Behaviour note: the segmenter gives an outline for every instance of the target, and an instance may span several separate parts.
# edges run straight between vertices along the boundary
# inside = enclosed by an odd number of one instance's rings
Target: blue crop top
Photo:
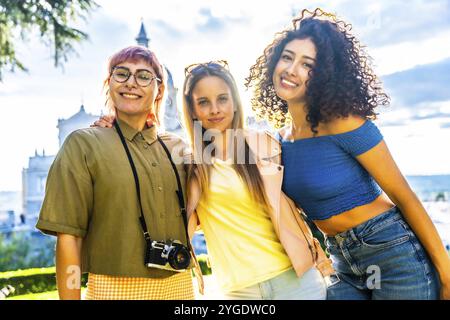
[[[378,144],[384,138],[372,121],[367,120],[363,125],[356,129],[345,133],[308,138],[296,140],[292,142],[284,140],[278,135],[282,145],[282,160],[284,167],[283,191],[300,206],[312,220],[323,220],[362,205],[370,203],[381,194],[381,189],[370,174],[358,162],[355,157],[369,150]]]

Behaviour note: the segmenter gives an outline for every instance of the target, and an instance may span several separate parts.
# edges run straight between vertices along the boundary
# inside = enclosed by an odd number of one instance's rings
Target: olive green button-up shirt
[[[82,271],[97,274],[121,276],[159,278],[174,275],[172,271],[149,268],[144,265],[145,241],[139,219],[140,212],[135,184],[131,168],[122,144],[115,128],[96,128],[80,129],[69,135],[57,155],[49,171],[44,201],[36,227],[46,234],[55,235],[59,233],[68,234],[83,238],[82,253]],[[176,178],[164,149],[157,139],[157,132],[155,127],[145,129],[140,133],[122,121],[118,121],[130,151],[138,173],[141,192],[142,205],[147,226],[152,240],[176,239],[187,245],[185,229],[176,193],[177,187]],[[182,139],[172,134],[167,133],[160,136],[170,151],[182,153],[186,146]],[[183,188],[186,182],[186,176],[184,164],[180,162],[177,166]]]

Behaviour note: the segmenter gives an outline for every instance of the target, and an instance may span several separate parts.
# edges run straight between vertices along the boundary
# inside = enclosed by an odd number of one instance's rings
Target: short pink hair
[[[135,63],[141,61],[143,61],[151,66],[155,72],[157,77],[162,80],[160,81],[159,86],[161,92],[161,96],[164,96],[166,79],[164,68],[157,58],[154,52],[145,47],[141,46],[129,46],[119,51],[112,55],[109,59],[107,68],[108,76],[105,80],[104,85],[106,89],[113,68],[118,65],[125,62],[130,62]],[[159,123],[159,119],[160,103],[156,107],[156,118]],[[106,104],[107,106],[110,97],[109,94],[109,89],[106,92]],[[160,99],[161,102],[165,99]]]

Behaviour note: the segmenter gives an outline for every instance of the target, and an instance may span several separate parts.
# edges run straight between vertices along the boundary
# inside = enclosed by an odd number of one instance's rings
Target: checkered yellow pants
[[[104,275],[100,275],[89,273],[87,288],[85,299],[88,300],[193,300],[195,296],[193,286],[191,272],[178,273],[167,278],[143,278],[121,277]]]

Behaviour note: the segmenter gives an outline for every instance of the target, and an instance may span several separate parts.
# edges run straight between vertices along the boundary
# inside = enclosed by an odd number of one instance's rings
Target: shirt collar
[[[124,136],[127,140],[132,141],[137,135],[141,133],[145,141],[150,144],[154,142],[157,138],[157,130],[154,124],[150,127],[147,127],[147,124],[143,131],[139,131],[129,125],[124,121],[117,119],[119,125],[122,132]]]

